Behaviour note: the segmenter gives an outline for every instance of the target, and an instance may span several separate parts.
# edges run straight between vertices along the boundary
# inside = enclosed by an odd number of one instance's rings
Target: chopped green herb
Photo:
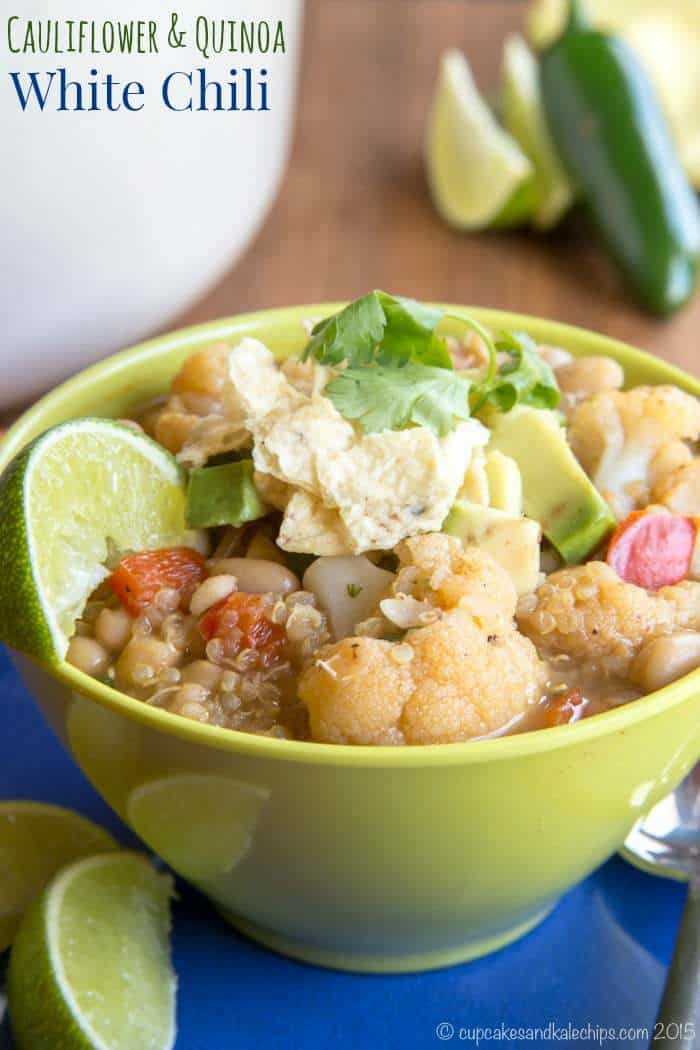
[[[329,383],[324,392],[345,418],[357,420],[366,433],[401,429],[412,423],[427,427],[442,437],[455,427],[455,419],[468,419],[470,415],[469,399],[470,379],[453,371],[425,366],[411,362],[400,368],[388,367],[377,364],[372,367],[347,368]]]
[[[346,587],[347,592],[350,598],[357,598],[362,591],[363,587],[357,584],[352,583],[348,583]]]
[[[520,332],[501,332],[495,341],[495,349],[509,358],[497,368],[495,374],[475,386],[472,392],[472,407],[475,412],[487,402],[502,412],[508,412],[517,404],[523,404],[538,408],[553,409],[559,404],[560,394],[553,371],[538,351],[535,343],[527,334]]]
[[[442,310],[403,297],[394,297],[382,292],[375,292],[385,313],[386,323],[378,355],[378,362],[387,365],[405,363],[411,360],[428,365],[452,370],[453,366],[445,341],[434,333],[444,314]]]
[[[373,358],[386,326],[386,318],[376,293],[371,293],[351,303],[337,314],[316,324],[303,354],[303,360],[313,357],[322,364],[337,365],[344,361],[354,364],[368,364]]]
[[[380,291],[375,291],[351,303],[337,314],[318,323],[314,328],[303,355],[304,361],[312,356],[322,364],[338,365],[345,361],[350,366],[368,365],[376,361],[385,365],[399,366],[412,360],[438,367],[452,369],[452,363],[444,341],[435,335],[435,329],[444,316],[442,311],[407,298],[394,297]]]
[[[553,410],[561,397],[552,370],[538,352],[535,343],[524,333],[503,331],[495,341],[479,323],[466,315],[446,315],[442,309],[376,290],[350,304],[339,313],[316,324],[304,353],[304,360],[313,357],[321,363],[343,368],[324,390],[343,417],[358,421],[366,433],[422,424],[441,436],[453,429],[458,419],[465,419],[488,404],[498,411],[507,412],[517,403]],[[445,341],[436,334],[437,325],[447,316],[478,333],[489,353],[488,367],[480,374],[455,373]],[[498,366],[497,352],[506,356],[506,361]]]
[[[204,528],[226,525],[237,526],[264,516],[269,511],[258,494],[253,479],[254,466],[251,458],[235,462],[193,470],[189,477],[187,493],[186,514],[188,526],[195,528]]]

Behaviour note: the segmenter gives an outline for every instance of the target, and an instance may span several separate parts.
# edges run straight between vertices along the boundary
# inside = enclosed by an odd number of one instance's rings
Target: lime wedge
[[[505,127],[518,142],[531,161],[535,170],[533,225],[544,230],[553,227],[572,203],[574,196],[573,187],[561,164],[547,126],[540,93],[537,62],[524,40],[519,35],[511,35],[505,42],[503,58],[502,114]]]
[[[586,16],[596,28],[622,36],[637,54],[655,86],[669,121],[686,173],[694,185],[700,189],[700,67],[697,58],[700,48],[700,4],[695,0],[579,0]],[[568,11],[569,0],[534,0],[528,13],[527,24],[528,38],[537,49],[542,49],[554,41],[562,31]]]
[[[426,148],[427,176],[436,208],[447,223],[461,230],[474,230],[497,226],[513,225],[528,217],[532,211],[533,165],[512,137],[502,129],[477,89],[468,62],[461,52],[451,48],[443,55],[428,125]]]
[[[108,833],[82,816],[62,808],[41,803],[18,801],[0,802],[0,953],[11,944],[23,914],[60,868],[82,857],[116,848],[116,844]]]
[[[76,620],[92,590],[107,576],[108,540],[116,550],[138,550],[195,541],[185,528],[185,490],[183,473],[171,454],[144,435],[111,420],[83,419],[53,427],[20,453],[0,478],[0,639],[18,649],[45,660],[63,659]]]
[[[170,1050],[175,1040],[175,977],[170,963],[168,937],[170,927],[169,900],[173,891],[170,878],[157,873],[146,859],[133,853],[119,852],[80,860],[59,873],[25,916],[12,949],[8,974],[8,1001],[12,1029],[21,1050]]]
[[[156,852],[182,875],[193,881],[203,881],[228,873],[244,858],[250,847],[259,813],[269,794],[253,785],[218,775],[196,774],[181,774],[147,782],[133,790],[127,802],[127,817],[137,834]]]

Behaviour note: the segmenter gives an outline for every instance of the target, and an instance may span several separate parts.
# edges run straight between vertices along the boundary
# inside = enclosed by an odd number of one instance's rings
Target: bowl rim
[[[700,692],[700,668],[660,690],[576,724],[530,731],[518,734],[446,744],[390,746],[359,746],[279,739],[199,723],[145,704],[93,679],[64,662],[53,664],[18,654],[75,693],[158,732],[210,748],[246,756],[308,764],[389,768],[447,766],[528,758],[541,752],[566,748],[621,732],[678,705]],[[19,417],[0,441],[0,473],[4,470],[48,412],[62,407],[75,393],[99,381],[125,373],[138,361],[140,365],[175,351],[234,336],[240,331],[272,322],[290,324],[336,312],[347,303],[337,302],[275,308],[240,314],[169,332],[122,350],[81,371],[46,394]],[[561,345],[575,354],[609,354],[624,366],[631,365],[654,377],[653,383],[671,382],[700,397],[700,380],[673,365],[618,340],[582,328],[521,313],[446,303],[433,303],[455,316],[470,315],[490,328],[523,328],[541,342]]]

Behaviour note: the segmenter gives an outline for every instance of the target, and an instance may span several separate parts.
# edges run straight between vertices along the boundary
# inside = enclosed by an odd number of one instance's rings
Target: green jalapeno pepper
[[[700,207],[684,172],[653,87],[638,60],[624,41],[589,28],[573,0],[567,25],[561,37],[541,55],[540,78],[547,123],[566,169],[577,185],[609,251],[642,304],[655,313],[666,316],[689,298],[695,286],[700,258]]]

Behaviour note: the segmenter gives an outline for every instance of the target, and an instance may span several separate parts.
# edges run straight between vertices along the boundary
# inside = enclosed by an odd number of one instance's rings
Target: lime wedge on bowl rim
[[[90,594],[109,573],[105,567],[110,543],[120,552],[175,545],[197,545],[197,535],[186,531],[184,473],[169,452],[128,425],[105,419],[82,419],[61,424],[41,435],[15,458],[0,479],[0,638],[14,648],[46,661],[63,660],[76,620]]]
[[[0,954],[11,944],[22,917],[27,908],[42,891],[58,870],[67,864],[83,857],[118,848],[108,833],[87,819],[69,810],[42,803],[26,801],[0,801]]]
[[[532,222],[535,227],[545,230],[554,226],[573,202],[574,192],[571,182],[563,168],[548,129],[540,94],[537,60],[521,37],[514,34],[506,39],[503,56],[501,108],[505,127],[516,140],[530,159],[535,171],[533,191],[534,198]]]
[[[25,916],[12,949],[8,974],[8,1001],[12,1028],[20,1050],[171,1050],[175,1040],[175,980],[169,953],[171,878],[157,873],[147,859],[134,853],[117,852],[80,860],[59,873]]]
[[[428,125],[426,148],[427,175],[436,208],[446,222],[458,229],[467,230],[513,225],[530,217],[533,203],[533,166],[512,136],[502,129],[477,89],[466,58],[459,50],[452,49],[443,54]]]

